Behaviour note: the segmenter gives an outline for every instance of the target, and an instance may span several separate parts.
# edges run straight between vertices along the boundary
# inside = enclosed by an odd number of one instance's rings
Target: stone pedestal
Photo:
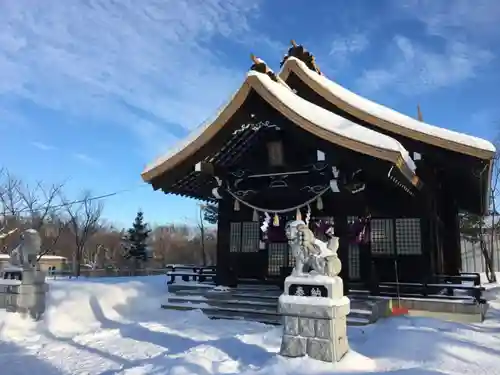
[[[45,281],[45,272],[28,267],[16,270],[21,280],[17,279],[0,279],[0,308],[4,308],[9,312],[16,312],[27,315],[36,320],[40,319],[45,311],[46,307],[46,294],[48,290],[48,286]]]
[[[18,287],[17,306],[18,311],[22,313],[28,313],[34,320],[39,320],[45,311],[46,305],[46,294],[48,290],[48,286],[45,281],[46,274],[42,271],[31,268],[23,269],[23,278],[21,283]]]
[[[289,357],[298,357],[307,355],[312,358],[328,362],[337,362],[346,354],[349,349],[347,337],[347,323],[346,318],[350,311],[350,300],[343,295],[343,284],[340,277],[317,276],[289,276],[285,281],[285,289],[279,300],[279,308],[283,318],[284,331],[281,345],[280,354]]]

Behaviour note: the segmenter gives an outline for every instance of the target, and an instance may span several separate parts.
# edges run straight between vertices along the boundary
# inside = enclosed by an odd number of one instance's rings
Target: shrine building
[[[294,42],[282,64],[282,71],[277,75],[261,60],[256,58],[242,85],[212,121],[198,128],[169,154],[157,159],[143,171],[142,178],[156,190],[218,204],[219,214],[217,229],[217,285],[228,285],[248,282],[281,283],[295,264],[287,243],[284,227],[287,221],[301,217],[320,239],[331,225],[341,242],[338,253],[343,265],[341,275],[347,288],[368,289],[373,280],[419,282],[435,274],[458,275],[461,269],[459,211],[486,214],[489,204],[490,180],[495,147],[488,141],[424,123],[421,114],[415,119],[361,97],[325,77],[320,71],[312,55]]]

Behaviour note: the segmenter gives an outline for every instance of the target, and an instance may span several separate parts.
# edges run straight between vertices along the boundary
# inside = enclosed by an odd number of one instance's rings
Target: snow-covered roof
[[[305,130],[332,143],[367,155],[399,164],[402,158],[409,170],[414,171],[415,165],[408,152],[399,142],[390,137],[366,128],[301,98],[286,86],[276,82],[265,74],[251,71],[242,86],[225,106],[219,112],[214,121],[208,122],[196,130],[178,145],[168,154],[158,159],[146,167],[142,174],[143,181],[148,182],[181,162],[193,154],[217,134],[243,103],[252,89],[256,91],[260,96],[285,117]]]
[[[62,256],[52,255],[43,255],[41,258],[41,260],[66,260],[67,258]],[[10,255],[8,254],[0,254],[0,261],[8,260],[10,259]]]
[[[23,267],[16,266],[9,263],[7,263],[0,267],[0,272],[15,272],[24,270],[21,268]]]
[[[291,72],[295,73],[299,78],[316,92],[333,104],[358,118],[383,129],[426,143],[449,150],[483,159],[491,159],[496,151],[495,146],[489,141],[476,137],[453,131],[428,124],[403,114],[358,95],[327,78],[309,69],[304,62],[294,57],[290,57],[286,61],[280,73],[281,79],[286,80]]]

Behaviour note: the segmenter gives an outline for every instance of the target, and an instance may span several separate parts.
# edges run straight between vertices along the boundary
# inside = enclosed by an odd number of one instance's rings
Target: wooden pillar
[[[358,246],[359,250],[360,272],[360,280],[363,284],[368,291],[370,288],[372,277],[371,273],[372,269],[371,242],[369,238],[366,243],[360,243]],[[370,234],[369,229],[366,229],[369,236]]]
[[[432,216],[432,212],[428,212],[420,217],[421,236],[422,254],[422,263],[426,269],[422,269],[421,276],[421,281],[428,280],[431,275],[436,273],[436,262],[435,257],[438,247],[436,241],[436,220]]]
[[[459,274],[461,266],[460,232],[458,217],[458,208],[452,195],[445,188],[442,195],[441,210],[441,217],[443,224],[443,249],[444,273],[448,275],[455,275]]]
[[[447,194],[443,194],[442,176],[445,175],[435,169],[432,164],[427,164],[424,159],[419,166],[419,172],[426,184],[425,183],[422,199],[421,210],[422,248],[422,254],[429,267],[427,276],[443,273],[443,240],[442,211],[442,203],[443,197]]]
[[[349,291],[349,248],[348,227],[347,218],[344,214],[344,216],[334,216],[335,229],[335,233],[339,238],[339,248],[337,253],[342,265],[342,269],[339,275],[343,281],[344,290],[344,294],[347,295]]]
[[[433,275],[439,273],[438,267],[439,263],[438,258],[441,248],[438,242],[439,228],[438,216],[436,204],[436,190],[432,188],[431,182],[420,197],[421,201],[419,205],[420,209],[419,212],[421,232],[422,260],[422,265],[426,268],[422,270],[421,280],[424,281]]]
[[[218,208],[217,241],[217,258],[216,281],[216,285],[230,286],[234,283],[230,270],[230,224],[232,211],[229,197],[218,201]]]

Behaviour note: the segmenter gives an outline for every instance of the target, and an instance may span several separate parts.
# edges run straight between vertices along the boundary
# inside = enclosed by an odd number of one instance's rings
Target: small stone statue
[[[300,276],[308,275],[306,267],[311,268],[318,274],[333,277],[338,275],[341,270],[341,262],[337,255],[337,251],[339,246],[339,238],[334,236],[333,232],[333,228],[329,228],[326,233],[331,239],[326,243],[316,238],[313,233],[302,220],[288,222],[285,229],[289,244],[291,247],[296,263],[291,275]]]
[[[15,266],[22,267],[27,267],[32,266],[36,263],[38,254],[39,254],[41,246],[41,239],[39,234],[36,230],[32,229],[26,229],[21,235],[21,242],[11,253],[9,261],[10,264]]]

